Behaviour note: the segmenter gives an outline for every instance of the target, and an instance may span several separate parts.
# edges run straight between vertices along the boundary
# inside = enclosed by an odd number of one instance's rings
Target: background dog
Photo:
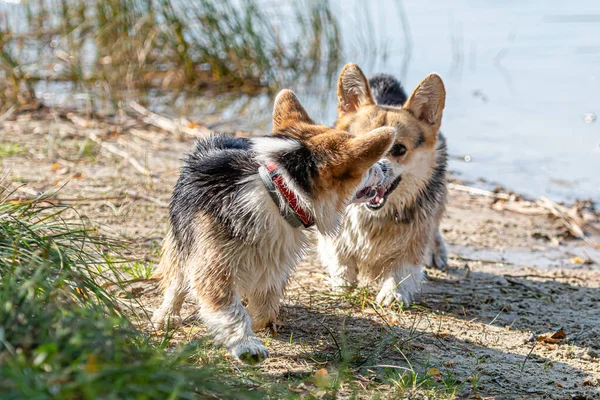
[[[386,182],[378,188],[378,194],[366,205],[351,205],[344,216],[340,234],[334,238],[321,235],[319,239],[319,253],[323,264],[328,268],[334,289],[356,285],[359,274],[370,280],[379,280],[383,283],[376,300],[383,305],[390,305],[394,300],[409,303],[420,290],[423,277],[423,263],[429,263],[442,269],[447,263],[446,247],[438,229],[440,220],[444,212],[447,194],[446,175],[447,156],[445,139],[439,132],[445,100],[445,90],[441,78],[434,74],[427,76],[407,98],[398,80],[388,75],[375,76],[369,83],[356,64],[347,64],[341,72],[338,83],[338,118],[335,127],[357,133],[388,125],[397,129],[396,141],[383,161],[388,169]]]
[[[154,326],[163,327],[168,318],[177,318],[186,294],[194,297],[201,306],[200,314],[217,343],[222,343],[236,358],[251,364],[258,363],[268,356],[267,350],[253,333],[252,328],[261,329],[275,322],[287,281],[307,242],[305,227],[315,224],[322,235],[333,234],[338,226],[342,211],[351,200],[368,201],[376,194],[376,187],[383,179],[382,166],[376,162],[391,148],[395,135],[394,128],[381,128],[360,136],[315,124],[309,117],[293,93],[285,90],[276,97],[273,115],[273,135],[250,139],[219,135],[199,140],[195,148],[186,158],[170,204],[170,230],[164,242],[162,258],[157,273],[161,276],[165,291],[164,301],[153,317]],[[247,308],[243,307],[241,298],[247,299]]]

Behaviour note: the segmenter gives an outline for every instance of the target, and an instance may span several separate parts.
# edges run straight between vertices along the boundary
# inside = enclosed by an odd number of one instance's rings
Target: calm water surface
[[[545,0],[529,1],[440,1],[428,0],[399,2],[383,1],[369,2],[376,38],[388,44],[389,57],[383,62],[372,63],[358,51],[353,60],[362,65],[367,73],[388,72],[401,78],[406,90],[411,90],[428,73],[436,71],[444,78],[448,94],[442,128],[448,139],[450,153],[456,157],[449,163],[452,169],[469,178],[483,177],[532,196],[545,195],[558,200],[590,198],[600,202],[600,123],[594,119],[600,112],[600,1],[592,0],[566,1]],[[326,112],[328,122],[336,119],[333,105]],[[343,29],[350,33],[355,27],[348,23]],[[471,161],[466,163],[463,156],[469,156]]]
[[[401,79],[408,92],[429,72],[438,72],[443,78],[448,92],[442,130],[448,138],[451,169],[464,178],[475,181],[480,177],[533,197],[544,195],[559,201],[571,201],[577,198],[589,198],[600,202],[600,122],[595,120],[600,113],[600,0],[559,1],[555,0],[499,1],[486,0],[354,1],[332,0],[338,17],[346,50],[344,62],[357,62],[368,75],[380,72],[392,73]],[[201,120],[216,111],[221,119],[243,129],[269,129],[271,100],[262,96],[253,100],[220,96],[216,99],[194,99],[192,106],[178,102],[154,107],[160,111],[175,114],[186,112]],[[336,99],[334,90],[319,82],[311,87],[293,87],[314,119],[331,124],[335,119]],[[64,86],[39,85],[39,92],[54,92],[52,98],[64,101]],[[3,9],[20,6],[0,1]],[[292,24],[281,22],[282,29],[293,29]]]

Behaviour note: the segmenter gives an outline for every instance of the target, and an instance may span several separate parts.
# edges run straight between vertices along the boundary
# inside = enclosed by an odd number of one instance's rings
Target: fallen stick
[[[500,260],[496,260],[478,259],[464,257],[459,255],[454,255],[456,256],[452,256],[449,258],[456,259],[467,262],[479,262],[485,264],[503,264],[512,265],[515,263]]]
[[[15,106],[11,106],[6,112],[0,116],[0,123],[4,121],[12,116],[16,110],[16,108]]]
[[[547,215],[548,211],[546,208],[539,206],[534,203],[527,201],[520,201],[516,202],[496,202],[491,206],[493,210],[500,211],[509,211],[521,214],[528,215]]]
[[[534,274],[513,275],[507,274],[502,275],[505,277],[514,278],[523,278],[521,279],[535,278],[552,280],[567,279],[574,279],[582,281],[585,279],[575,276],[569,276],[565,275],[557,276],[553,276]]]
[[[503,199],[507,200],[511,198],[511,195],[504,193],[498,193],[473,187],[452,183],[451,182],[448,186],[450,189],[465,192],[467,192],[472,195],[476,195],[498,199]]]
[[[135,101],[131,101],[129,104],[130,108],[144,117],[143,120],[146,124],[152,125],[169,132],[175,134],[183,133],[195,137],[199,137],[208,135],[212,133],[212,131],[204,127],[197,127],[199,126],[190,127],[180,122],[176,122],[172,120],[154,113],[145,108]]]
[[[157,137],[155,133],[154,136],[152,133],[140,130],[134,128],[130,128],[129,131],[132,135],[152,143],[153,144],[160,144],[160,143],[164,137]]]
[[[95,128],[98,126],[98,122],[93,120],[83,119],[85,118],[80,117],[73,113],[67,113],[65,116],[75,124],[84,128]]]
[[[538,202],[542,206],[548,210],[560,220],[574,236],[586,240],[585,235],[581,226],[583,225],[583,220],[577,216],[572,214],[564,207],[558,204],[547,198],[542,196]]]
[[[169,203],[148,195],[137,192],[131,189],[125,189],[120,192],[127,196],[115,196],[89,197],[60,198],[53,196],[55,195],[46,196],[43,192],[39,192],[23,184],[13,189],[13,192],[21,192],[30,196],[16,198],[15,200],[31,201],[32,200],[41,200],[60,203],[76,203],[101,201],[124,200],[128,197],[131,198],[143,200],[153,203],[164,208],[169,208]],[[0,184],[1,189],[8,190],[11,188]]]
[[[115,146],[105,142],[100,139],[95,133],[91,132],[88,136],[93,141],[98,144],[103,148],[108,151],[124,159],[128,162],[139,172],[147,176],[155,177],[157,176],[145,167],[136,159],[128,153],[120,149]]]

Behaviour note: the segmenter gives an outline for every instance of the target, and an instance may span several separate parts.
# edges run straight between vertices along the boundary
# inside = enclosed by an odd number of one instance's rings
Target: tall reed
[[[309,81],[318,76],[329,78],[336,72],[341,56],[341,46],[338,25],[327,1],[305,0],[291,0],[283,5],[253,0],[42,0],[22,3],[19,13],[0,12],[0,84],[6,87],[0,91],[0,101],[23,100],[30,96],[33,83],[40,80],[68,81],[85,90],[100,90],[116,98],[127,92],[145,91],[151,88],[176,89],[196,92],[208,89],[241,91],[251,93],[267,88],[275,89],[290,82]]]

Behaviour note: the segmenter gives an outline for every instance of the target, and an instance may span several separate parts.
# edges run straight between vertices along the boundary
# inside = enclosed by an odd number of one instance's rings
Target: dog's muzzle
[[[367,202],[365,204],[367,208],[374,211],[382,208],[386,203],[389,196],[398,186],[402,179],[401,175],[395,176],[391,168],[383,161],[379,161],[381,169],[384,175],[384,179],[380,181],[376,189],[378,189],[374,197]]]
[[[377,194],[377,189],[385,180],[385,174],[383,170],[384,166],[387,169],[385,165],[380,162],[378,162],[371,167],[364,175],[352,200],[353,203],[363,203],[371,201]]]

